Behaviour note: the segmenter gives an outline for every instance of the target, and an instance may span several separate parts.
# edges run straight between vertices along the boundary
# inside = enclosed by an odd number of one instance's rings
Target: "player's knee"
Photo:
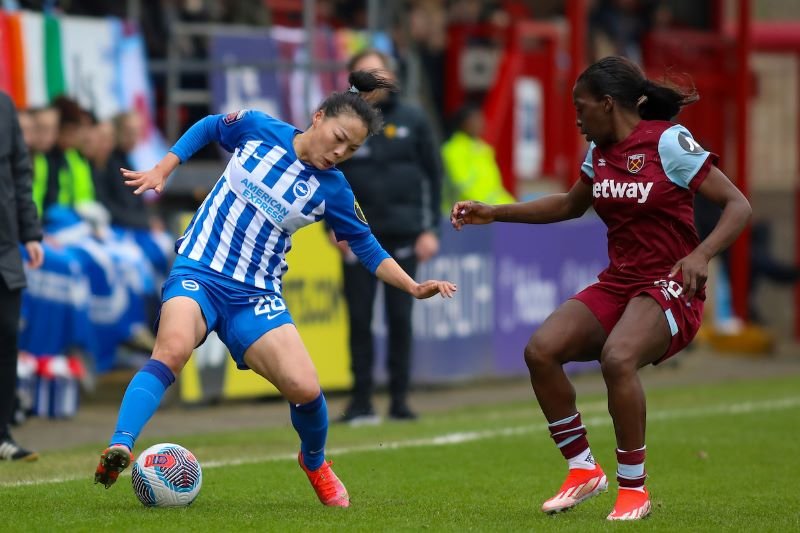
[[[314,400],[320,395],[320,387],[317,379],[313,376],[299,376],[285,379],[284,379],[281,386],[281,392],[287,401],[296,404],[304,404]]]
[[[623,343],[618,343],[611,345],[606,345],[603,349],[601,356],[601,372],[606,379],[623,377],[635,374],[638,368],[636,353]]]
[[[179,339],[161,340],[160,338],[153,350],[152,357],[164,363],[176,376],[182,369],[188,361],[192,352],[192,348],[191,343]]]
[[[524,356],[526,364],[532,373],[537,370],[553,364],[558,356],[558,350],[554,343],[544,336],[538,334],[534,334],[524,349]]]

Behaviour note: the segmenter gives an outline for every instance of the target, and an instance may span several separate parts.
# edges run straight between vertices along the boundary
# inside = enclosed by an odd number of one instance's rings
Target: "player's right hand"
[[[480,202],[472,201],[462,201],[455,203],[451,211],[450,219],[453,226],[456,230],[460,230],[465,224],[475,224],[477,225],[490,223],[494,221],[494,207]]]
[[[132,187],[136,187],[134,194],[139,195],[147,190],[152,189],[161,194],[166,182],[167,176],[157,165],[149,170],[143,172],[120,168],[121,173],[125,180],[125,185]]]

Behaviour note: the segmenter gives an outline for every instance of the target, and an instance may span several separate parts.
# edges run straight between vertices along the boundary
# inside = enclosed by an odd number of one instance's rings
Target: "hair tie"
[[[352,84],[348,90],[348,92],[357,94],[360,92],[358,88],[357,88],[353,85]]]
[[[637,107],[641,106],[642,105],[648,101],[648,96],[644,95],[643,95],[638,98],[636,103]]]

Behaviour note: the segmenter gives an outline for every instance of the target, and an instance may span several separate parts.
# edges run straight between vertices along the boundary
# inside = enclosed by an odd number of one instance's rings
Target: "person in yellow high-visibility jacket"
[[[455,202],[468,199],[476,200],[493,205],[515,202],[515,198],[504,188],[499,168],[496,161],[494,149],[480,137],[484,124],[483,114],[480,108],[473,104],[467,104],[455,114],[454,133],[443,145],[441,151],[446,177],[443,189],[442,212],[449,215],[451,207]]]
[[[49,146],[33,147],[34,157],[33,199],[41,216],[51,204],[74,207],[84,203],[96,201],[91,166],[79,149],[86,144],[84,138],[87,133],[90,120],[88,113],[81,109],[76,102],[64,97],[59,97],[52,104],[59,118],[57,136]],[[51,121],[51,113],[43,112],[36,117],[43,123]],[[43,138],[40,143],[46,144]],[[42,133],[42,137],[48,136]]]

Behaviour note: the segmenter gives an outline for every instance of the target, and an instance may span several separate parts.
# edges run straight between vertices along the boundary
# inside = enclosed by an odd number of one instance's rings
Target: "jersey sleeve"
[[[680,187],[696,191],[708,174],[712,166],[718,162],[718,156],[711,152],[706,151],[701,145],[694,140],[691,134],[684,126],[676,124],[663,132],[659,141],[658,149],[662,167],[668,179]]]
[[[370,272],[374,274],[381,262],[385,259],[391,257],[381,246],[373,234],[369,233],[362,236],[348,241],[351,251],[357,256],[360,261]]]
[[[223,148],[229,152],[233,152],[238,147],[242,145],[248,140],[254,139],[258,138],[258,130],[263,127],[265,123],[269,118],[265,113],[254,110],[239,110],[241,111],[229,113],[225,115],[217,115],[218,119],[217,123],[218,141]]]
[[[173,146],[170,151],[177,155],[182,163],[203,147],[211,142],[216,141],[229,152],[232,152],[246,141],[257,136],[257,129],[268,117],[264,113],[250,110],[243,110],[225,115],[210,115],[202,119],[189,128]]]
[[[351,189],[342,176],[343,185],[336,193],[326,198],[326,207],[323,216],[327,224],[335,233],[337,240],[350,240],[371,233],[371,231],[363,212],[357,202]]]
[[[595,143],[591,142],[586,154],[585,158],[581,165],[580,172],[580,176],[586,183],[591,184],[594,180],[593,157],[593,152],[595,147]]]
[[[390,256],[380,245],[372,234],[366,219],[349,185],[345,182],[336,194],[326,200],[327,204],[324,215],[326,223],[335,233],[337,240],[347,240],[352,250],[363,264],[370,272],[374,273],[380,263]]]

